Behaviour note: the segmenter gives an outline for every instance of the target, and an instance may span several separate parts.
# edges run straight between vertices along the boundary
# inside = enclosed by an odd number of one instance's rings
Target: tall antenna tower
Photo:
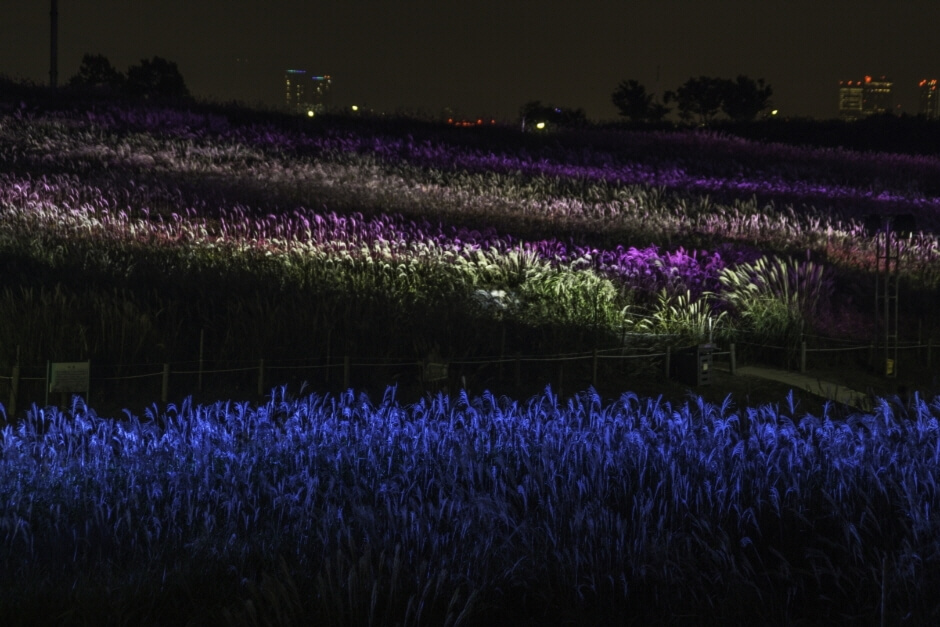
[[[58,0],[51,0],[50,19],[50,85],[53,89],[57,87],[57,77],[58,73],[57,68],[58,44]]]

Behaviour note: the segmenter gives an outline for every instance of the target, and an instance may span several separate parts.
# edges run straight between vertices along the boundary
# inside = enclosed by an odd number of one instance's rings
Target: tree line
[[[645,86],[633,79],[623,80],[611,94],[611,100],[621,116],[633,122],[650,123],[660,122],[675,109],[680,119],[704,125],[711,123],[721,114],[736,122],[748,122],[754,120],[771,106],[772,87],[760,79],[755,80],[744,75],[739,75],[734,79],[700,76],[691,78],[674,90],[666,91],[660,100],[646,90]],[[69,87],[77,90],[147,99],[190,99],[190,94],[176,63],[156,56],[129,67],[126,73],[119,72],[104,55],[97,54],[85,54],[76,75],[69,80]],[[542,122],[556,126],[578,126],[587,122],[584,110],[563,108],[532,100],[521,108],[520,114],[524,127],[527,120],[535,124]]]
[[[772,87],[760,79],[755,80],[744,75],[739,75],[734,79],[728,79],[704,76],[690,78],[676,89],[665,92],[660,100],[646,90],[642,84],[633,79],[623,80],[610,96],[620,115],[633,122],[646,123],[660,123],[675,109],[681,120],[706,126],[722,114],[734,122],[751,122],[771,107]],[[587,124],[587,118],[583,110],[558,107],[538,101],[531,101],[522,106],[519,113],[523,128],[566,127],[582,126]]]
[[[111,95],[125,95],[136,98],[181,100],[190,98],[190,94],[176,63],[157,56],[147,59],[142,59],[138,64],[130,66],[125,74],[115,68],[104,55],[85,54],[76,75],[71,78],[68,84],[70,88],[82,91],[89,91]]]
[[[660,122],[672,111],[670,105],[675,104],[678,115],[683,120],[706,124],[710,123],[721,113],[736,122],[751,122],[771,105],[772,88],[761,79],[755,80],[740,74],[735,80],[703,76],[690,78],[675,90],[665,92],[661,102],[648,92],[642,84],[632,79],[622,81],[611,95],[611,100],[618,110],[620,115],[633,122]]]

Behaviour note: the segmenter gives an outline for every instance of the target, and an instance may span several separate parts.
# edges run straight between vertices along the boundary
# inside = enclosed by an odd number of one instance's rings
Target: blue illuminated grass
[[[281,388],[263,407],[232,403],[174,407],[120,420],[100,418],[79,402],[68,412],[34,409],[25,421],[3,431],[0,467],[0,617],[69,613],[76,621],[111,620],[121,611],[140,624],[174,616],[164,595],[192,595],[175,612],[202,611],[202,624],[251,624],[280,615],[320,624],[483,624],[497,616],[553,624],[601,624],[618,618],[679,622],[684,613],[708,611],[707,625],[749,620],[781,624],[803,619],[841,621],[880,614],[883,591],[887,617],[935,617],[940,535],[936,514],[940,468],[940,402],[916,398],[907,409],[883,399],[873,412],[845,420],[799,414],[787,404],[754,408],[709,405],[698,397],[681,406],[628,394],[608,403],[590,391],[562,402],[550,390],[525,402],[490,396],[431,397],[407,407],[395,402],[393,388],[379,404],[354,394],[289,398]]]

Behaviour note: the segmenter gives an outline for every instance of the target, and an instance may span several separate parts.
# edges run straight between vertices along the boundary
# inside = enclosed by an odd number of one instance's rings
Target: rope
[[[214,370],[205,370],[201,371],[202,374],[229,373],[232,372],[244,372],[257,370],[258,368],[256,365],[255,367],[243,368],[222,369]],[[174,374],[200,374],[199,370],[195,371],[173,371]]]
[[[666,353],[650,353],[652,354],[638,355],[610,356],[604,356],[598,355],[598,359],[606,359],[610,360],[617,359],[644,359],[657,357],[661,357],[666,355]]]
[[[759,344],[752,343],[748,342],[739,342],[736,344],[743,346],[750,346],[764,348],[770,348],[784,350],[789,350],[791,347],[773,345]]]
[[[342,364],[320,365],[292,366],[282,366],[270,365],[266,362],[264,367],[266,371],[269,370],[309,370],[336,367],[340,366]]]
[[[867,346],[861,346],[859,347],[833,348],[812,348],[814,349],[807,348],[806,351],[807,353],[814,352],[841,352],[852,351],[867,350],[871,347]]]
[[[139,379],[157,376],[163,376],[163,371],[155,373],[138,375],[130,375],[118,377],[95,377],[95,379],[103,381],[111,381],[122,380]]]
[[[666,356],[665,352],[638,354],[623,354],[627,347],[599,348],[591,352],[567,353],[539,356],[484,357],[450,361],[445,363],[458,366],[473,365],[495,365],[499,364],[574,361],[591,359],[622,360],[651,359]],[[260,366],[257,362],[241,361],[254,364],[245,367],[205,370],[173,370],[171,374],[182,375],[231,373],[258,371]],[[410,360],[403,361],[383,360],[376,361],[350,362],[349,367],[422,367],[425,362]],[[331,364],[281,365],[265,362],[264,367],[265,371],[284,370],[318,370],[326,368],[337,368],[344,364],[340,362]],[[841,352],[871,350],[873,345],[868,344],[837,348],[805,348],[806,353]],[[141,379],[162,376],[164,371],[146,374],[104,377],[92,377],[95,381],[115,381]],[[785,346],[761,344],[743,341],[738,341],[737,346],[764,348],[783,350],[796,350],[799,346]],[[916,343],[909,345],[900,344],[895,348],[902,350],[931,348],[933,344]],[[21,376],[18,381],[45,381],[46,377],[26,377]],[[716,351],[709,354],[713,357],[730,355],[730,351]],[[154,366],[159,364],[133,364],[122,367],[132,367]],[[176,365],[195,365],[198,361],[176,362]],[[12,381],[14,377],[0,375],[1,381]],[[112,368],[122,366],[106,365],[97,367]],[[286,363],[301,361],[298,359],[285,360]],[[832,337],[832,341],[842,341]]]

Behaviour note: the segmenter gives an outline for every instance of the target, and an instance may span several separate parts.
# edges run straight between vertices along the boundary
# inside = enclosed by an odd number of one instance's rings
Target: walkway
[[[794,372],[755,366],[742,366],[736,368],[736,376],[748,376],[774,380],[832,401],[850,406],[861,411],[870,411],[872,407],[870,395],[830,382],[822,381],[817,378]]]

